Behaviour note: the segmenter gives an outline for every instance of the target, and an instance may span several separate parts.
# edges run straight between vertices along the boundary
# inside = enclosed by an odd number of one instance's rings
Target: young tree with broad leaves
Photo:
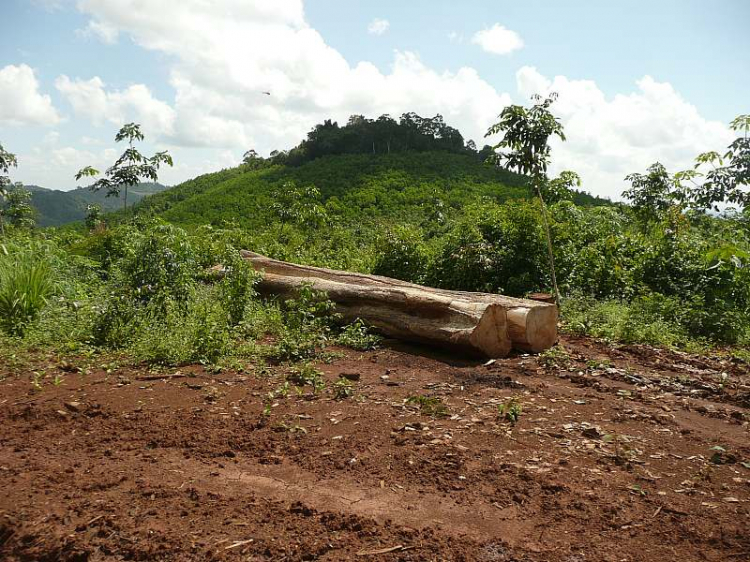
[[[682,176],[675,174],[670,174],[661,163],[657,162],[650,166],[645,174],[633,173],[626,176],[625,180],[631,183],[631,188],[623,192],[622,196],[630,202],[637,216],[646,224],[661,217],[668,210],[674,206],[683,209],[687,202],[687,194],[682,182]]]
[[[703,182],[697,186],[693,193],[692,199],[694,207],[706,209],[711,208],[718,210],[717,204],[721,203],[737,205],[742,208],[746,209],[750,207],[750,148],[750,114],[737,116],[730,124],[730,129],[741,134],[728,147],[723,156],[714,151],[701,154],[696,159],[695,174],[704,178]],[[699,170],[707,166],[711,168],[703,175]]]
[[[630,201],[636,213],[645,223],[661,218],[668,209],[675,209],[680,212],[690,209],[700,212],[710,210],[718,211],[721,205],[736,205],[746,210],[750,207],[750,137],[750,115],[740,115],[730,123],[730,128],[741,134],[728,147],[726,152],[722,155],[715,151],[700,154],[696,159],[694,168],[672,174],[659,162],[651,165],[645,174],[637,173],[629,174],[625,179],[631,183],[631,188],[623,192],[623,197]]]
[[[107,169],[103,177],[99,179],[89,187],[92,191],[106,190],[107,197],[118,197],[124,189],[123,209],[127,209],[128,188],[144,181],[158,182],[158,170],[162,164],[173,166],[173,160],[167,151],[158,152],[151,157],[147,157],[140,153],[134,146],[135,141],[144,141],[145,137],[141,131],[140,125],[135,123],[128,123],[121,128],[115,137],[115,142],[128,141],[128,147],[111,168]],[[90,165],[79,171],[75,176],[76,181],[86,177],[95,177],[101,173]]]
[[[550,137],[556,136],[562,140],[566,140],[562,125],[549,109],[558,96],[552,92],[547,98],[537,95],[531,97],[534,103],[528,108],[518,105],[507,106],[500,114],[498,123],[491,126],[484,137],[503,134],[501,141],[493,146],[489,160],[508,169],[528,176],[540,203],[547,244],[549,265],[556,302],[560,305],[560,295],[557,283],[550,228],[545,196],[558,200],[566,197],[572,187],[580,184],[580,178],[573,172],[563,172],[560,177],[553,180],[548,179],[547,171],[551,158]]]
[[[292,223],[309,231],[323,225],[328,219],[325,208],[320,203],[321,192],[314,186],[297,187],[293,182],[286,182],[274,193],[274,202],[271,206],[271,210],[278,217],[280,226],[279,235],[283,233],[287,224]]]

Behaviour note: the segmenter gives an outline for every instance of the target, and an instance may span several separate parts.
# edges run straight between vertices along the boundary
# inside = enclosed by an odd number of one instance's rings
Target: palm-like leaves
[[[127,141],[129,146],[110,168],[106,170],[105,177],[99,179],[89,187],[94,191],[105,190],[108,197],[113,196],[117,198],[124,189],[125,195],[123,204],[126,209],[128,188],[145,180],[152,181],[158,181],[158,171],[161,165],[173,166],[173,160],[167,151],[157,152],[153,157],[147,157],[140,153],[132,144],[137,141],[142,141],[146,138],[141,131],[139,123],[128,123],[121,128],[115,137],[116,142]],[[100,172],[91,166],[87,166],[79,171],[75,176],[76,180],[86,177],[96,177]]]

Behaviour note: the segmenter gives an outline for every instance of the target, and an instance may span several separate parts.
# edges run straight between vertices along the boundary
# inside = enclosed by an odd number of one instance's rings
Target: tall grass
[[[46,263],[30,253],[20,252],[15,252],[11,254],[5,246],[0,246],[0,328],[10,335],[19,336],[23,334],[30,323],[34,321],[47,303],[48,297],[52,294],[54,287],[52,270]]]

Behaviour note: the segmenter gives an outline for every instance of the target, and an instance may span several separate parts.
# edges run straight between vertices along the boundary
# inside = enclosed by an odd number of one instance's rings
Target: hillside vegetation
[[[257,299],[253,290],[256,278],[237,254],[241,247],[284,260],[380,274],[438,287],[521,296],[554,290],[550,257],[555,260],[564,330],[621,341],[699,349],[733,344],[736,356],[746,357],[750,334],[750,232],[747,212],[719,215],[692,207],[693,193],[682,189],[685,175],[671,175],[658,165],[631,177],[633,206],[616,204],[573,190],[578,177],[568,171],[551,180],[537,170],[521,175],[483,161],[483,152],[424,119],[425,130],[410,138],[408,120],[402,129],[408,142],[371,140],[372,124],[355,120],[343,128],[327,123],[314,129],[296,149],[263,159],[250,150],[241,166],[198,177],[143,199],[130,210],[86,218],[86,224],[59,230],[31,230],[22,192],[11,190],[4,216],[10,221],[0,249],[0,311],[5,333],[20,344],[125,351],[136,361],[177,364],[191,361],[216,362],[238,354],[277,360],[302,360],[318,355],[332,338],[362,346],[370,345],[366,326],[359,323],[341,329],[325,295],[305,294],[299,300],[271,303]],[[159,163],[172,163],[168,153],[159,153],[117,173],[97,181],[114,192],[133,180],[140,169],[153,178]],[[729,165],[714,181],[739,178],[727,193],[742,193],[742,159],[726,157]],[[212,283],[207,269],[221,263],[232,273],[219,283]],[[549,100],[529,110],[511,108],[517,117],[545,111]],[[716,200],[718,191],[705,182],[699,196]],[[131,124],[122,129],[139,140],[138,125]],[[438,135],[450,134],[450,144]]]
[[[140,202],[137,209],[139,213],[154,213],[174,223],[220,225],[231,223],[247,228],[266,226],[278,219],[272,208],[285,185],[313,186],[320,191],[319,201],[326,207],[331,219],[340,223],[384,221],[397,222],[426,220],[434,211],[433,204],[439,198],[445,212],[452,213],[483,197],[496,202],[531,197],[525,177],[484,164],[471,155],[435,152],[409,153],[382,155],[363,154],[334,156],[328,155],[297,166],[274,164],[274,160],[254,165],[246,164],[236,168],[198,177]],[[605,200],[578,193],[575,198],[581,205],[610,204]]]

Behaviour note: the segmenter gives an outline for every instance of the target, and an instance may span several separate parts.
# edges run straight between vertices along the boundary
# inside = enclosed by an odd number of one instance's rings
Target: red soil
[[[264,415],[264,398],[283,383],[285,366],[209,372],[198,365],[169,371],[160,378],[147,369],[111,368],[41,354],[17,363],[0,363],[0,557],[6,561],[222,560],[308,560],[635,561],[750,560],[750,373],[746,366],[719,358],[702,358],[642,347],[613,348],[587,339],[563,338],[561,345],[571,357],[550,365],[535,356],[516,356],[484,365],[397,345],[366,354],[344,350],[331,362],[317,364],[330,384],[320,395],[290,393],[274,400],[270,415]],[[448,409],[446,417],[430,417],[405,400],[416,395],[439,397]],[[498,418],[498,405],[515,395],[523,407],[515,426]],[[335,401],[331,384],[343,373],[356,380],[353,397]],[[32,371],[43,372],[41,391],[32,388]]]

